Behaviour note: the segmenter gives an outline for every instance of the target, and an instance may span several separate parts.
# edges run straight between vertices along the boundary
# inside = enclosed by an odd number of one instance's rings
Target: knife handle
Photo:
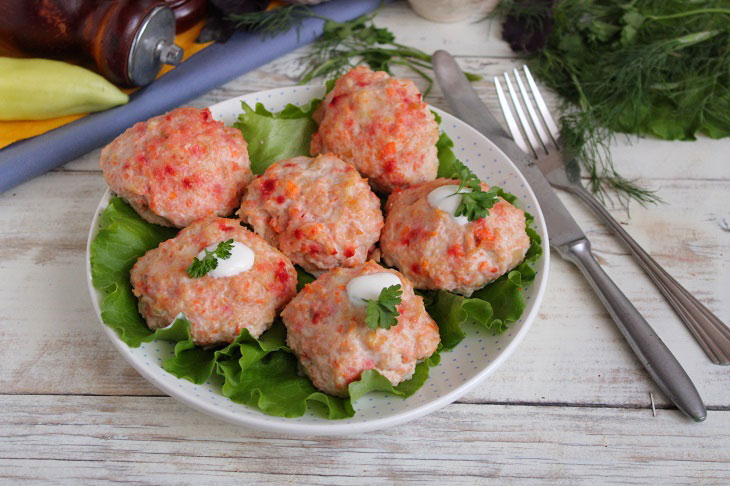
[[[590,242],[584,238],[557,249],[562,256],[576,265],[587,279],[632,349],[648,372],[667,397],[683,412],[698,423],[706,418],[706,408],[697,390],[689,377],[675,357],[643,317],[605,272],[595,259],[591,251]]]

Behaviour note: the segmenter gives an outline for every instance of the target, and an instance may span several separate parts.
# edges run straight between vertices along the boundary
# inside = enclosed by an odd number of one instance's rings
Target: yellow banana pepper
[[[128,96],[100,75],[81,67],[58,61],[42,59],[24,59],[0,57],[0,120],[40,120],[73,114],[100,111],[128,102]]]

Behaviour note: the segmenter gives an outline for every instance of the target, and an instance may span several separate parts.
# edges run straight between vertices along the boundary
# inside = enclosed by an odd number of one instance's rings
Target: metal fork
[[[513,70],[522,103],[510,79],[509,73],[504,72],[504,78],[511,101],[519,121],[518,125],[498,77],[494,79],[500,105],[509,129],[515,142],[529,155],[533,156],[538,166],[552,186],[571,192],[584,201],[623,242],[675,311],[692,333],[699,344],[714,364],[730,365],[730,329],[664,270],[623,228],[580,182],[580,171],[575,161],[566,161],[560,144],[558,128],[547,107],[527,66],[523,66],[525,77],[540,116],[536,112],[532,101],[518,70]],[[521,105],[527,109],[529,121]],[[521,127],[529,143],[522,137]]]

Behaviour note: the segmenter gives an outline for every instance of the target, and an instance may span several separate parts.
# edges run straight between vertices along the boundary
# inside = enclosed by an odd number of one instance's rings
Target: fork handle
[[[618,236],[636,259],[641,267],[652,280],[660,291],[692,333],[698,343],[713,363],[721,365],[730,365],[730,330],[717,317],[695,298],[657,263],[623,228],[599,202],[579,183],[565,187],[585,202]]]
[[[559,248],[560,255],[575,264],[582,272],[608,311],[615,323],[642,364],[666,396],[683,412],[695,421],[703,421],[706,417],[706,408],[700,396],[691,380],[675,357],[638,311],[605,272],[592,255],[589,241],[584,238]]]

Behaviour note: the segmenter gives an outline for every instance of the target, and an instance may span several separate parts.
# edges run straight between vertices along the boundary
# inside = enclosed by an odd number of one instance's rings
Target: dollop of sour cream
[[[472,192],[470,188],[463,188],[459,191],[459,185],[443,185],[433,190],[428,194],[427,199],[430,206],[445,212],[459,225],[465,225],[469,222],[467,217],[463,215],[459,216],[455,216],[456,210],[461,203],[462,197],[460,194]]]
[[[347,283],[346,290],[351,304],[355,307],[363,307],[367,305],[366,300],[377,300],[381,292],[384,288],[396,285],[403,285],[398,276],[389,272],[379,272],[371,274],[359,276],[352,279]]]
[[[216,268],[210,271],[207,275],[217,278],[224,277],[230,277],[247,270],[251,269],[254,263],[255,257],[254,251],[246,245],[235,240],[232,245],[231,254],[229,258],[225,259],[220,259],[216,257],[218,263]],[[213,251],[218,247],[217,243],[209,246],[205,249],[209,252]],[[204,258],[206,254],[203,249],[197,256],[198,260]]]

